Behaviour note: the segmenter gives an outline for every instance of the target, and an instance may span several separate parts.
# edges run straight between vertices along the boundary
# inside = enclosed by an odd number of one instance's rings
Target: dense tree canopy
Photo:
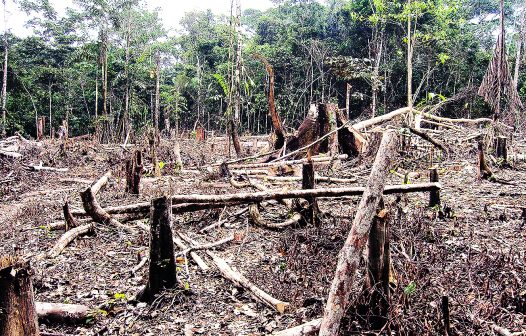
[[[36,117],[47,116],[46,133],[67,119],[72,136],[94,131],[100,122],[107,123],[116,139],[123,138],[130,129],[139,130],[153,123],[156,89],[156,54],[160,60],[160,129],[175,125],[181,129],[193,129],[198,122],[208,129],[225,130],[233,93],[240,92],[240,132],[261,133],[270,131],[271,125],[267,110],[268,78],[264,67],[253,55],[258,54],[267,59],[274,69],[276,105],[286,128],[297,127],[312,102],[337,102],[345,108],[347,83],[352,86],[350,105],[351,116],[379,114],[407,104],[407,29],[411,26],[413,103],[419,107],[462,95],[464,99],[456,101],[441,112],[453,116],[489,114],[489,110],[480,100],[466,93],[479,85],[491,58],[498,28],[499,2],[466,0],[417,0],[413,1],[361,0],[357,1],[331,0],[323,3],[312,0],[274,0],[275,6],[265,11],[245,9],[241,17],[216,15],[210,11],[186,13],[180,23],[181,31],[168,33],[163,27],[158,12],[148,10],[141,0],[81,0],[61,18],[46,0],[19,1],[19,7],[33,18],[29,23],[35,33],[23,39],[8,32],[1,52],[8,51],[6,115],[8,135],[17,131],[35,137]],[[515,63],[516,48],[522,46],[520,20],[523,3],[506,2],[507,48],[511,69]],[[240,46],[238,91],[233,90],[236,45]],[[526,94],[525,76],[519,75],[518,92]]]

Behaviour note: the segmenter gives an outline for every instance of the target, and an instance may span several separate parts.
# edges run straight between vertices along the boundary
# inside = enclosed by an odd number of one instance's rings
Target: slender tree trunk
[[[340,327],[341,320],[347,310],[353,283],[355,273],[358,268],[363,249],[366,245],[373,220],[381,200],[390,166],[394,158],[397,145],[397,138],[393,131],[387,131],[384,135],[374,163],[372,169],[368,182],[361,200],[349,235],[338,257],[338,262],[335,275],[332,283],[324,313],[319,335],[322,336],[332,336],[337,335]]]
[[[125,102],[123,122],[123,131],[125,137],[131,129],[130,114],[130,78],[129,74],[130,54],[131,25],[131,9],[132,8],[128,7],[127,24],[126,39],[125,62],[125,76],[126,80],[125,89]]]
[[[6,2],[7,1],[3,0],[4,14],[4,28],[5,26],[4,34],[4,55],[3,76],[1,101],[2,107],[2,124],[0,130],[0,136],[6,136],[7,120],[6,116],[7,114],[6,106],[7,98],[7,87],[8,55],[9,48],[8,43],[7,28],[6,11]]]
[[[375,55],[375,60],[373,72],[372,89],[372,107],[371,105],[372,113],[371,118],[374,118],[377,112],[378,88],[379,90],[379,72],[383,49],[383,29],[379,35],[376,39],[375,50],[376,48]]]
[[[51,140],[53,137],[53,126],[52,117],[52,85],[53,84],[49,83],[48,88],[49,106],[49,134]]]
[[[154,124],[155,132],[157,133],[159,132],[159,128],[160,106],[160,53],[158,50],[156,53],[156,78],[155,95],[155,99]]]
[[[524,24],[525,26],[525,17],[526,5],[526,1],[525,1],[520,18],[519,25],[520,25],[519,30],[519,35],[516,44],[516,56],[514,72],[514,83],[516,87],[518,86],[519,74],[521,59],[521,52],[522,46],[524,42],[525,29]]]
[[[409,15],[408,13],[407,32],[407,105],[409,108],[413,108],[412,87],[412,67],[413,47],[411,29],[411,0],[407,0]]]

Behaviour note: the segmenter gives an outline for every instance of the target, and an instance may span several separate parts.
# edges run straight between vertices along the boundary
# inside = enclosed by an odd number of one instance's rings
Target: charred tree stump
[[[498,159],[499,158],[503,159],[503,163],[507,163],[507,138],[503,136],[498,136],[495,140],[496,155]]]
[[[134,153],[132,158],[126,162],[126,192],[137,195],[140,193],[140,181],[143,167],[142,162],[142,151],[138,150]]]
[[[448,296],[442,296],[442,301],[441,305],[443,324],[444,329],[443,332],[444,336],[446,336],[451,335],[450,324],[449,300]]]
[[[319,335],[322,336],[332,336],[337,335],[340,327],[341,320],[347,310],[350,298],[355,273],[359,265],[361,255],[367,241],[373,220],[381,200],[389,170],[392,160],[394,159],[397,147],[397,138],[392,130],[384,133],[368,182],[361,200],[349,235],[342,249],[339,254],[337,267],[329,294]]]
[[[389,288],[389,274],[390,268],[388,214],[387,210],[381,205],[381,209],[375,217],[372,224],[368,242],[368,269],[366,281],[367,288],[370,294],[369,299],[369,314],[370,312],[369,322],[373,329],[382,329],[388,321],[389,297],[390,297]]]
[[[0,257],[0,335],[5,336],[34,336],[39,335],[39,331],[32,284],[31,279],[31,271],[28,263],[24,262],[12,257]]]
[[[171,207],[172,203],[170,198],[165,196],[152,201],[150,216],[150,259],[148,281],[144,290],[138,297],[140,301],[151,302],[156,294],[160,293],[163,288],[171,288],[175,287],[177,283],[176,274],[176,267],[174,250],[173,235],[171,227],[172,217]]]
[[[440,205],[440,192],[441,191],[437,190],[436,191],[432,191],[430,192],[430,196],[429,207],[434,207]],[[431,168],[429,171],[430,182],[439,182],[439,178],[438,169],[436,168]]]
[[[302,211],[306,222],[311,224],[315,226],[319,226],[319,209],[317,201],[315,197],[309,197],[304,198],[308,201],[308,207]],[[315,189],[315,175],[314,166],[312,162],[307,163],[303,164],[302,175],[302,189]]]

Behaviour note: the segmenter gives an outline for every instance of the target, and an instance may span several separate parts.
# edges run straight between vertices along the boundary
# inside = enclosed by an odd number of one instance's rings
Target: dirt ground
[[[234,217],[242,206],[175,215],[174,228],[202,243],[217,241],[235,232],[244,234],[242,240],[219,247],[216,252],[250,280],[276,298],[290,302],[292,308],[282,315],[254,299],[250,293],[224,279],[204,252],[199,253],[212,269],[205,273],[189,260],[189,291],[182,288],[164,292],[150,305],[128,301],[146,281],[146,266],[133,275],[131,271],[148,251],[148,232],[142,231],[136,222],[126,222],[141,233],[134,235],[120,228],[97,224],[95,235],[78,238],[57,258],[32,262],[36,301],[83,304],[94,309],[85,325],[41,325],[41,331],[75,335],[265,335],[321,317],[340,250],[352,224],[359,197],[338,199],[319,199],[323,217],[320,227],[294,227],[273,231],[253,225],[246,214]],[[450,146],[449,155],[443,155],[415,138],[412,148],[399,159],[393,170],[403,174],[410,172],[408,183],[429,182],[428,169],[432,164],[438,166],[442,191],[442,207],[428,208],[428,193],[389,196],[384,199],[389,210],[393,269],[390,323],[380,334],[403,335],[436,335],[442,333],[441,298],[448,295],[453,335],[495,335],[492,324],[515,332],[526,331],[526,180],[526,164],[517,161],[507,168],[492,167],[499,181],[489,182],[477,178],[476,146],[470,136],[477,129],[461,129],[435,135]],[[137,197],[124,193],[124,161],[130,154],[118,146],[100,145],[87,141],[71,143],[64,156],[59,150],[59,142],[44,141],[39,147],[35,143],[22,146],[23,159],[17,160],[0,157],[0,181],[9,174],[11,181],[0,184],[0,254],[36,255],[49,250],[63,232],[48,229],[49,224],[62,220],[62,206],[67,199],[74,209],[82,209],[79,193],[110,169],[114,173],[109,185],[97,195],[102,206],[133,204],[167,194],[219,194],[240,192],[226,180],[205,174],[177,173],[170,141],[164,141],[158,157],[164,164],[160,180],[147,175],[143,178],[142,193]],[[192,169],[223,160],[226,156],[225,144],[219,139],[198,143],[190,138],[180,142],[185,169]],[[346,160],[330,171],[321,166],[317,171],[321,176],[354,177],[358,181],[352,185],[365,185],[370,169],[371,159]],[[364,265],[356,278],[354,300],[343,328],[343,334],[366,334],[364,317],[357,313],[363,285]],[[287,219],[289,210],[273,203],[260,210],[267,220],[280,221]],[[69,168],[68,172],[27,171],[24,165],[41,163],[45,166]],[[207,234],[198,234],[200,229],[217,221],[220,217],[229,221],[224,226]],[[510,156],[526,151],[521,141],[515,141]],[[401,184],[403,179],[393,172],[390,176],[391,184]],[[302,187],[299,182],[286,184],[287,188]],[[268,187],[280,189],[284,186],[266,182]]]

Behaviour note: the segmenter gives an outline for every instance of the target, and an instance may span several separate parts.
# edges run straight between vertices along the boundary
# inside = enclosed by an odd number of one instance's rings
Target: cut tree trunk
[[[0,257],[0,335],[5,336],[38,336],[39,332],[33,289],[31,278],[31,270],[29,264],[12,257]]]
[[[440,204],[440,191],[436,190],[438,191],[434,191],[430,192],[430,197],[429,206],[432,207],[439,206]],[[432,168],[429,170],[430,182],[439,182],[439,178],[438,169],[436,168]]]
[[[352,126],[356,131],[360,131],[366,128],[392,119],[399,116],[410,113],[415,110],[409,107],[404,107],[381,116],[362,121]]]
[[[493,174],[486,161],[485,157],[483,140],[479,137],[477,145],[478,151],[478,172],[479,178],[490,180],[494,179],[494,178]]]
[[[71,213],[68,200],[66,201],[63,207],[63,213],[65,221],[65,231],[69,231],[70,229],[78,227],[79,225],[77,221],[73,216]]]
[[[152,201],[152,205],[150,219],[150,260],[148,278],[147,284],[143,292],[139,296],[140,301],[150,302],[154,299],[155,295],[159,294],[163,288],[174,288],[177,284],[177,279],[172,228],[172,215],[171,210],[172,204],[171,199],[165,196]]]
[[[322,319],[320,318],[292,328],[277,332],[272,334],[274,336],[312,336],[317,334],[320,329]]]
[[[503,136],[499,136],[495,139],[495,143],[496,153],[497,158],[501,158],[503,160],[503,164],[507,162],[507,138]]]
[[[83,235],[92,234],[94,233],[94,228],[93,224],[87,224],[80,226],[76,227],[64,233],[61,237],[55,244],[53,248],[48,252],[47,256],[50,258],[55,258],[59,256],[66,247],[78,237]]]
[[[303,212],[303,216],[308,223],[314,226],[318,226],[320,221],[319,220],[319,208],[318,203],[315,197],[305,197],[308,204],[307,208]],[[316,188],[315,179],[315,173],[313,164],[312,162],[303,164],[302,177],[302,190],[313,190]]]
[[[366,285],[369,292],[369,307],[370,311],[369,318],[369,322],[373,329],[378,330],[383,328],[388,321],[389,299],[390,295],[389,282],[389,273],[390,269],[388,215],[388,211],[382,208],[374,218],[371,229],[368,242],[368,268],[366,280]]]
[[[339,254],[336,271],[329,294],[319,335],[322,336],[333,336],[338,334],[341,321],[347,309],[351,294],[354,275],[359,265],[361,255],[364,247],[367,241],[372,222],[378,208],[384,189],[390,166],[395,155],[397,146],[397,138],[393,131],[387,131],[384,135],[369,178],[355,217],[351,231],[342,249]]]
[[[142,151],[138,150],[137,149],[130,159],[126,161],[126,192],[137,195],[139,195],[140,191],[140,181],[142,173],[143,168],[142,159]]]

